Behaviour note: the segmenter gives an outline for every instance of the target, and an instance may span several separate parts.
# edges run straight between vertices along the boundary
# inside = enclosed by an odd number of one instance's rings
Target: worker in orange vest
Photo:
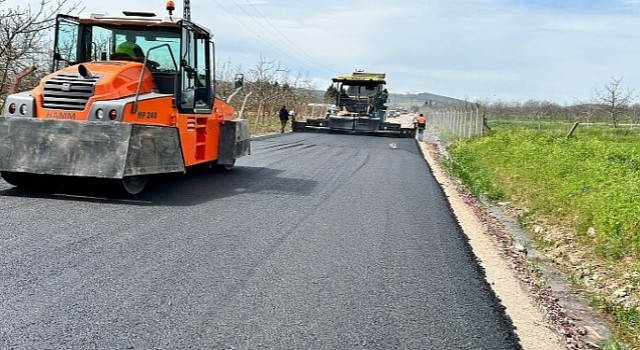
[[[417,138],[419,141],[423,141],[424,132],[426,125],[427,120],[424,116],[423,114],[419,114],[419,115],[416,119],[415,124],[417,128]]]

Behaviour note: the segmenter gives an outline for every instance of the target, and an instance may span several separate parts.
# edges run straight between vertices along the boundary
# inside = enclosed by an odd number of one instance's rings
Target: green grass
[[[604,298],[597,296],[591,298],[590,306],[603,310],[614,316],[616,320],[616,324],[617,332],[622,335],[622,339],[631,344],[637,341],[640,336],[640,311],[634,307],[626,307],[612,303]],[[611,340],[609,342],[604,344],[603,349],[609,348],[610,349],[624,349],[617,341]]]
[[[280,133],[280,123],[279,119],[272,116],[263,117],[258,119],[255,115],[255,113],[247,113],[244,117],[248,119],[251,135],[259,135],[273,133]],[[291,121],[289,121],[286,126],[286,130],[289,131],[291,130]]]
[[[579,126],[571,138],[566,138],[571,124],[522,122],[491,122],[492,130],[487,136],[452,141],[448,149],[451,159],[448,165],[449,170],[462,180],[472,193],[495,200],[515,202],[526,214],[518,223],[525,228],[539,219],[562,228],[565,234],[573,236],[573,244],[593,259],[615,271],[640,272],[640,129],[617,129],[599,126]],[[594,296],[593,305],[612,315],[615,320],[618,338],[640,347],[640,313],[636,307],[623,307]],[[623,349],[615,340],[605,343],[606,349]],[[543,237],[533,237],[537,242],[543,241]],[[590,227],[595,234],[588,234]]]
[[[612,340],[608,340],[603,344],[601,345],[601,349],[604,350],[625,350],[625,348],[616,341]]]
[[[454,142],[449,148],[452,161],[448,164],[449,169],[461,179],[475,195],[482,195],[495,200],[512,200],[527,208],[532,215],[544,215],[554,223],[570,228],[577,236],[590,239],[588,244],[599,257],[613,259],[628,257],[640,258],[640,194],[640,133],[635,130],[596,130],[592,128],[579,130],[573,138],[567,139],[564,130],[555,129],[533,130],[519,127],[497,129],[489,136]],[[586,237],[587,230],[591,227],[595,228],[596,237]]]

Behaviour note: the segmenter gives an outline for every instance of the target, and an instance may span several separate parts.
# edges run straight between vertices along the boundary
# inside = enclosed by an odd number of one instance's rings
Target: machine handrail
[[[143,67],[146,67],[148,60],[149,53],[154,50],[166,46],[169,50],[169,51],[177,76],[178,72],[178,67],[174,56],[171,47],[166,43],[148,49],[144,56]],[[137,88],[134,101],[132,108],[132,113],[137,113],[139,95],[145,70],[142,69],[140,74]],[[174,92],[177,91],[177,79],[174,83],[175,87]]]

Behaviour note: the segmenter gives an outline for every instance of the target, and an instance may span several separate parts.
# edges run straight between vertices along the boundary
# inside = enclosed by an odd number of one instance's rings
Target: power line
[[[287,56],[287,53],[286,53],[279,48],[273,45],[250,27],[234,14],[226,9],[224,6],[222,6],[218,0],[214,0],[217,5],[224,11],[231,16],[237,21],[241,24],[247,29],[254,34],[259,38],[266,44],[286,56]]]
[[[264,30],[277,40],[281,40],[273,35],[267,27],[266,27],[251,14],[248,12],[234,0],[231,0],[236,6],[237,7]],[[302,64],[305,65],[304,63],[299,61],[294,57],[286,53],[284,54],[292,58]],[[289,47],[289,49],[293,48],[293,52],[294,51],[298,50],[294,47]],[[285,48],[288,45],[281,41],[281,43],[284,43]],[[308,62],[314,65],[314,63],[310,61]]]
[[[246,1],[256,13],[258,13],[270,26],[270,27],[274,29],[276,33],[288,43],[291,45],[290,47],[299,54],[305,59],[312,64],[321,68],[325,70],[334,72],[335,74],[339,72],[331,68],[315,62],[304,52],[298,49],[295,43],[293,42],[272,23],[251,1],[247,0]]]
[[[258,25],[262,28],[263,31],[278,41],[280,45],[277,46],[272,42],[256,31],[250,26],[226,8],[217,0],[215,0],[216,4],[223,10],[270,47],[284,55],[296,61],[304,67],[309,65],[314,66],[326,71],[336,72],[335,70],[319,64],[309,59],[307,55],[299,49],[281,32],[260,12],[251,4],[250,4],[266,21],[271,27],[275,28],[276,32],[286,40],[292,44],[288,44],[273,34],[273,31],[266,27],[255,18],[252,14],[248,12],[234,0],[231,1],[247,16]],[[306,63],[301,61],[293,55],[284,51],[280,46],[287,48],[291,51],[296,53],[301,58],[306,60]]]

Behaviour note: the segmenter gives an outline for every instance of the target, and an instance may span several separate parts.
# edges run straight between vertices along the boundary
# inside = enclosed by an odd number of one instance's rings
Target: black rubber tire
[[[42,187],[43,183],[41,181],[42,179],[36,174],[16,172],[2,171],[0,175],[6,182],[16,187],[22,188],[31,189]]]
[[[138,194],[143,191],[147,184],[149,180],[149,175],[138,175],[136,176],[126,176],[120,180],[122,187],[125,193],[130,195],[134,195]]]
[[[231,164],[216,164],[216,168],[217,170],[225,172],[230,171],[234,168],[235,164],[235,158]]]

